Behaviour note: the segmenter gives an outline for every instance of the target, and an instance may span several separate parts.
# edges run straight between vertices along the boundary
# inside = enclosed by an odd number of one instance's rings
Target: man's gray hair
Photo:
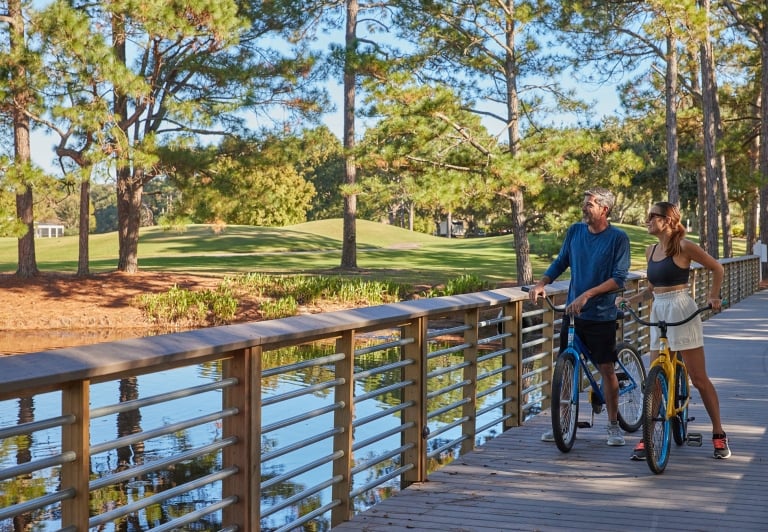
[[[610,215],[615,203],[615,195],[609,190],[602,187],[596,187],[585,190],[584,195],[593,197],[598,204],[607,208],[608,210],[607,214]]]

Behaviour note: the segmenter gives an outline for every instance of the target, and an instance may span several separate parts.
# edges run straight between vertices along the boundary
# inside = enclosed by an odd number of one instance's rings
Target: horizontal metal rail
[[[89,526],[94,527],[107,524],[121,517],[137,512],[150,506],[159,504],[169,499],[186,493],[193,490],[224,479],[237,473],[237,468],[227,468],[200,478],[141,499],[132,503],[128,503],[121,507],[93,517],[89,519]]]
[[[74,415],[65,415],[33,422],[21,423],[17,425],[0,429],[0,440],[22,435],[30,434],[36,432],[53,428],[58,428],[75,423],[76,419]]]
[[[200,447],[161,459],[133,467],[124,471],[107,475],[91,481],[88,489],[92,491],[100,489],[122,482],[173,466],[177,464],[219,451],[222,449],[235,444],[237,440],[235,437],[229,437]]]
[[[76,453],[69,451],[61,454],[42,459],[32,461],[3,469],[0,473],[0,481],[2,481],[24,475],[30,474],[34,472],[52,467],[59,466],[66,463],[70,463],[76,461]]]
[[[286,446],[274,451],[261,454],[261,462],[263,463],[272,460],[308,446],[328,439],[336,435],[345,432],[344,428],[337,427],[322,433],[316,434],[302,440]]]
[[[13,518],[13,517],[38,510],[63,501],[69,499],[73,499],[76,493],[74,489],[68,488],[30,500],[18,503],[6,508],[0,508],[0,520]]]
[[[239,414],[237,409],[232,408],[226,410],[166,425],[160,428],[140,432],[91,446],[90,454],[96,454],[152,439],[174,433],[185,429],[216,421]]]
[[[163,394],[156,395],[140,399],[130,400],[115,404],[91,409],[91,419],[95,419],[101,417],[118,413],[130,411],[154,405],[166,403],[176,399],[185,398],[212,391],[216,391],[234,385],[238,383],[237,379],[226,379],[198,386],[186,388]]]
[[[285,366],[281,366],[269,369],[264,369],[261,373],[261,378],[266,378],[281,375],[286,373],[299,371],[303,369],[331,364],[345,359],[346,355],[342,353],[339,353],[320,357]]]
[[[158,526],[151,528],[152,532],[171,532],[179,529],[185,525],[191,524],[205,517],[235,504],[238,500],[237,496],[231,496],[223,500],[209,505],[205,507],[188,513],[183,516]]]

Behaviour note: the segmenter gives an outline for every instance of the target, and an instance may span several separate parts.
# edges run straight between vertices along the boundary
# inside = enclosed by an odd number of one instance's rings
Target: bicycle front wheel
[[[643,406],[643,437],[646,453],[646,461],[652,472],[659,474],[663,472],[669,460],[671,443],[670,421],[666,418],[667,405],[669,400],[668,379],[662,368],[658,366],[650,370],[644,389]]]
[[[688,407],[687,403],[689,395],[689,388],[688,377],[683,367],[676,364],[675,369],[675,400],[674,405],[676,409],[681,409],[676,416],[671,419],[672,427],[672,435],[675,442],[678,446],[683,445],[687,439],[688,431]],[[677,353],[676,357],[681,357],[680,353]]]
[[[579,405],[578,396],[578,391],[575,387],[575,374],[578,369],[575,353],[567,351],[558,356],[555,366],[552,383],[551,412],[551,418],[554,438],[557,446],[562,452],[570,452],[575,439],[577,426]]]
[[[643,398],[642,386],[646,376],[646,371],[642,359],[636,350],[629,344],[622,342],[617,347],[617,361],[615,365],[615,370],[619,385],[618,420],[621,427],[625,432],[635,432],[642,426]]]

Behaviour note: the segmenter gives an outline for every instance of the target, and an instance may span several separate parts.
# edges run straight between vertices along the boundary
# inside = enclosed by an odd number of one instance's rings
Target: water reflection
[[[181,328],[172,330],[164,329],[127,328],[112,329],[95,327],[90,329],[47,329],[33,330],[2,330],[2,345],[0,345],[0,356],[22,354],[55,349],[72,347],[164,334],[171,332],[180,332]]]

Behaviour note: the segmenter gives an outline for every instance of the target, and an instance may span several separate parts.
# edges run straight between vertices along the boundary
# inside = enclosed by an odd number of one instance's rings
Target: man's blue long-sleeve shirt
[[[630,265],[630,253],[629,238],[625,232],[611,225],[600,233],[594,234],[590,232],[586,223],[580,222],[569,227],[557,258],[551,264],[544,275],[554,282],[570,266],[571,278],[567,300],[568,304],[588,289],[595,287],[612,278],[620,288],[624,287]],[[591,298],[582,310],[578,317],[582,319],[600,321],[612,321],[616,319],[615,294],[602,294]]]

